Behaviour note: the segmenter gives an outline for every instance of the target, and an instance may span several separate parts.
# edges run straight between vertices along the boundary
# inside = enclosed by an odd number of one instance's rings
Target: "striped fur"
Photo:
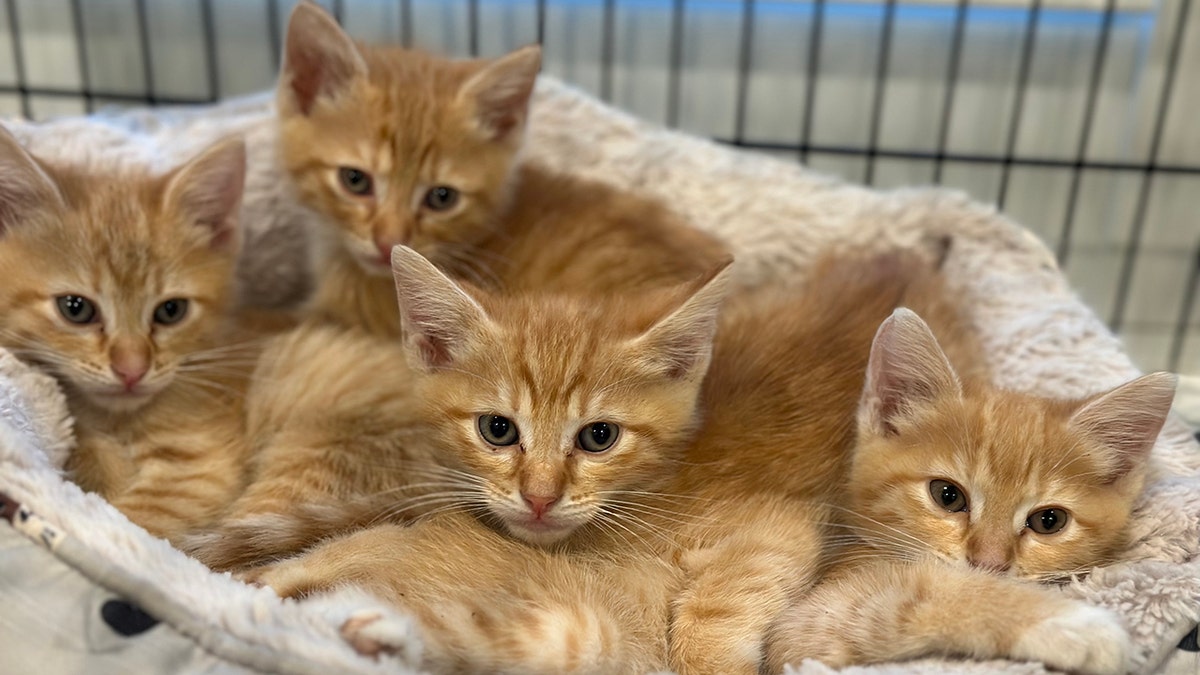
[[[717,311],[728,274],[637,297],[496,295],[458,287],[417,254],[398,248],[395,263],[405,336],[407,377],[378,363],[355,371],[397,391],[409,386],[415,394],[388,411],[423,409],[436,469],[409,475],[432,485],[392,496],[391,514],[422,504],[442,512],[403,530],[386,524],[329,540],[306,555],[247,573],[285,595],[308,594],[346,581],[365,585],[417,614],[431,646],[430,667],[487,671],[503,662],[508,672],[605,672],[673,667],[689,672],[754,672],[770,622],[818,571],[825,510],[818,505],[836,491],[828,472],[837,470],[853,438],[853,416],[872,332],[903,296],[909,278],[926,274],[920,259],[842,260],[821,266],[821,283],[804,288],[771,289],[737,295],[717,328]],[[566,594],[589,609],[561,653],[539,649],[538,595]],[[453,624],[429,618],[428,599],[414,595],[416,586],[457,597],[454,612],[487,616],[509,595],[515,616],[504,622]],[[617,662],[588,660],[592,620],[609,616],[599,633],[619,635],[646,657]],[[421,544],[426,528],[488,539],[455,568],[457,555]],[[503,414],[520,428],[521,443],[499,448],[482,440],[476,420],[483,414]],[[619,442],[603,454],[586,453],[575,439],[581,428],[598,419],[620,425]],[[550,491],[554,505],[540,518],[523,499],[530,489]],[[579,595],[593,583],[596,562],[614,565],[601,588],[616,594]],[[524,572],[530,560],[544,560],[554,571]],[[530,663],[521,654],[551,660]],[[414,450],[396,445],[401,456]]]
[[[238,245],[236,216],[242,193],[244,150],[240,141],[222,142],[167,175],[86,172],[36,161],[5,132],[0,135],[0,200],[9,205],[0,234],[0,344],[55,375],[67,393],[78,442],[67,463],[67,472],[85,489],[99,493],[151,533],[171,538],[211,520],[241,487],[243,448],[240,408],[244,377],[255,356],[254,336],[274,321],[267,316],[255,327],[230,315],[231,282]],[[55,302],[63,294],[86,297],[95,307],[95,320],[81,325],[67,321]],[[187,300],[187,313],[176,323],[155,322],[155,308],[170,298]],[[139,381],[127,387],[116,368],[145,369]]]
[[[297,4],[289,23],[285,60],[277,92],[282,162],[300,201],[326,217],[325,241],[318,252],[318,287],[309,309],[321,320],[393,338],[400,334],[388,252],[394,244],[412,247],[454,275],[476,285],[513,291],[547,289],[595,293],[686,281],[711,269],[727,252],[714,238],[693,228],[655,200],[518,163],[530,99],[541,60],[539,47],[526,47],[495,59],[455,61],[414,50],[354,43],[322,8],[310,1]],[[351,166],[370,175],[374,187],[369,195],[353,194],[339,180],[339,169]],[[431,209],[426,200],[430,189],[452,187],[458,196],[450,209]]]
[[[1144,376],[1104,394],[1082,400],[1058,401],[995,389],[972,378],[961,380],[924,322],[913,313],[900,311],[882,326],[875,341],[859,413],[859,440],[849,468],[832,567],[819,586],[791,607],[773,631],[769,661],[774,669],[812,657],[836,666],[944,654],[973,657],[1030,659],[1073,672],[1122,673],[1128,668],[1129,639],[1117,616],[1041,589],[1029,582],[1060,580],[1114,560],[1126,542],[1128,520],[1146,475],[1149,453],[1170,409],[1175,381],[1165,372]],[[932,480],[952,483],[965,499],[961,508],[946,509],[936,498]],[[1067,523],[1055,533],[1040,533],[1032,527],[1048,507]]]

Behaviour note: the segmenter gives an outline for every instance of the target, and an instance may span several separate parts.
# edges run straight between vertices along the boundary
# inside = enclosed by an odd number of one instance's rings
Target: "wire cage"
[[[323,3],[355,37],[418,46],[453,55],[494,55],[528,42],[543,43],[545,70],[644,118],[881,187],[937,183],[965,189],[977,199],[994,203],[1047,240],[1082,296],[1121,335],[1139,367],[1200,374],[1200,222],[1200,126],[1192,119],[1200,94],[1200,16],[1186,0],[327,0]],[[0,113],[42,118],[117,106],[204,103],[270,87],[278,67],[282,32],[292,2],[277,0],[4,0],[0,13]]]

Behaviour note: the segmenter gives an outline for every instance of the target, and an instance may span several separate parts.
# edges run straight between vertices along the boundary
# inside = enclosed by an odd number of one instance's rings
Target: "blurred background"
[[[425,47],[455,55],[492,55],[538,40],[545,48],[545,70],[641,117],[878,187],[941,183],[967,191],[1036,231],[1058,255],[1080,295],[1121,335],[1139,367],[1200,375],[1200,175],[1200,13],[1185,0],[503,0],[325,0],[326,5],[357,38]],[[265,89],[274,81],[284,24],[293,2],[269,0],[4,0],[0,8],[0,113],[45,118],[112,106],[205,102]]]

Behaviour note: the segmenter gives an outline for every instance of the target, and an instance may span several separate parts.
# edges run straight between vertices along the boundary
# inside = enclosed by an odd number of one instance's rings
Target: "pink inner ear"
[[[301,113],[306,115],[310,113],[321,86],[320,64],[306,54],[298,53],[293,56],[293,66],[289,83]]]
[[[208,226],[214,231],[211,241],[212,248],[218,250],[227,250],[233,246],[235,242],[235,228],[229,226],[225,223],[217,223]]]
[[[451,355],[447,345],[442,341],[434,337],[423,335],[416,339],[418,349],[423,360],[429,367],[440,368],[448,366],[452,363]]]

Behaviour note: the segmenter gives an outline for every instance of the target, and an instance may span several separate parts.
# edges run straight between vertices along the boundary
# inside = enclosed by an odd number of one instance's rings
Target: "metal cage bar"
[[[513,34],[512,25],[490,25],[496,2],[524,13],[526,34],[557,48],[545,56],[550,69],[565,55],[588,64],[582,71],[599,97],[609,102],[646,89],[639,62],[617,52],[629,45],[662,44],[663,70],[654,71],[659,119],[670,127],[704,128],[719,141],[749,149],[786,153],[804,162],[861,159],[863,181],[870,184],[892,179],[881,171],[881,160],[899,160],[937,185],[984,166],[998,171],[994,187],[973,188],[975,196],[1010,209],[1028,186],[1013,179],[1017,169],[1048,169],[1062,181],[1062,213],[1045,217],[1044,232],[1061,265],[1085,265],[1084,251],[1117,260],[1103,297],[1091,298],[1099,305],[1106,300],[1112,329],[1154,330],[1166,364],[1178,369],[1200,334],[1200,236],[1184,245],[1167,248],[1148,225],[1161,176],[1200,178],[1200,152],[1177,152],[1167,118],[1178,96],[1195,94],[1182,84],[1195,65],[1185,61],[1193,36],[1191,0],[1168,0],[1131,11],[1129,1],[1093,0],[1077,5],[1071,40],[1092,39],[1077,55],[1066,55],[1054,32],[1064,30],[1061,0],[1013,0],[1001,29],[996,29],[997,4],[952,0],[936,5],[908,0],[873,0],[866,5],[846,0],[738,0],[691,2],[682,0],[486,0],[390,0],[399,23],[391,29],[405,47],[451,38],[459,55],[484,56],[496,45],[492,36]],[[179,0],[198,14],[196,59],[203,75],[195,88],[168,86],[170,68],[155,63],[174,46],[153,40],[152,18],[160,22],[170,6],[128,0],[129,30],[140,64],[131,69],[132,86],[117,86],[91,58],[104,49],[104,11],[93,12],[87,0],[65,0],[60,30],[74,42],[77,85],[58,76],[46,78],[37,40],[43,40],[47,10],[26,0],[4,0],[11,51],[11,80],[0,83],[0,94],[13,97],[26,117],[57,109],[59,102],[78,101],[87,112],[103,104],[201,104],[216,101],[242,85],[218,29],[243,7],[211,0]],[[1112,75],[1127,67],[1131,32],[1146,40],[1153,25],[1156,50],[1131,67],[1162,66],[1161,86],[1151,79],[1134,122],[1149,140],[1142,155],[1106,149],[1112,114],[1102,108],[1113,85]],[[976,36],[1001,30],[1015,66],[1001,86],[1011,102],[995,114],[996,146],[962,144],[979,93]],[[911,68],[911,43],[903,40],[916,20],[937,27],[939,43],[923,67],[927,139],[909,148],[895,142],[890,116],[902,109],[904,68]],[[1063,147],[1055,150],[1028,143],[1045,108],[1043,78],[1050,59],[1076,58],[1080,113],[1064,121]],[[1094,220],[1087,176],[1113,174],[1133,211],[1118,224],[1128,228],[1124,243],[1079,244]],[[840,120],[828,116],[848,77],[840,34],[853,19],[869,47],[855,66],[862,114],[852,119],[861,135],[838,135]],[[1172,258],[1170,307],[1130,318],[1131,301],[1142,298],[1145,275],[1135,274],[1147,254]],[[293,1],[265,0],[248,10],[266,24],[264,65],[279,67],[283,45],[282,26]],[[777,53],[787,55],[783,68],[794,68],[794,99],[769,122],[785,124],[768,133],[761,132],[761,106],[776,94],[769,89],[782,79]],[[729,48],[729,61],[718,78],[699,77],[709,50]],[[778,51],[779,32],[771,23],[782,10],[798,28],[787,51]],[[355,0],[330,0],[324,4],[340,22],[357,9]],[[635,17],[654,3],[656,39]],[[571,23],[587,20],[590,32],[577,44]],[[692,19],[700,12],[726,12],[717,22]]]

